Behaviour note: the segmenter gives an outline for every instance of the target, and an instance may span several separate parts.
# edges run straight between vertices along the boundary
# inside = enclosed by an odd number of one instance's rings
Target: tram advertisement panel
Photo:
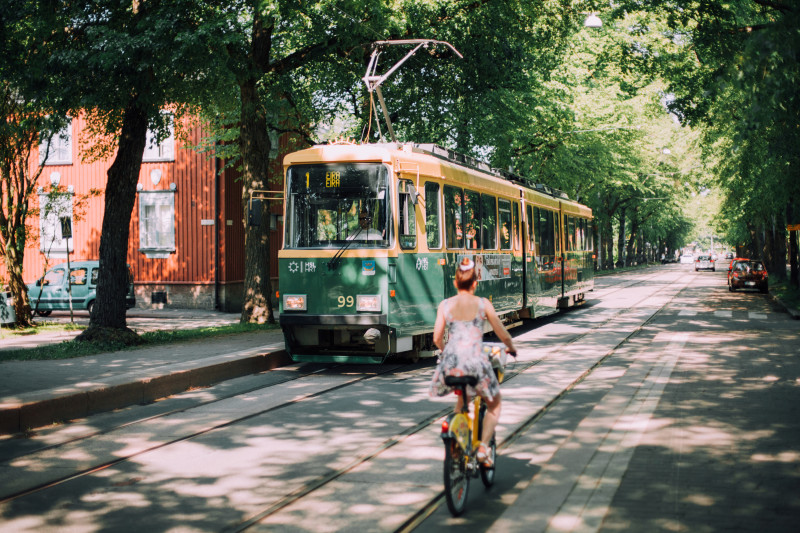
[[[511,279],[511,273],[512,257],[508,254],[463,254],[458,256],[457,261],[458,265],[465,256],[475,262],[478,280],[487,281],[506,279]]]

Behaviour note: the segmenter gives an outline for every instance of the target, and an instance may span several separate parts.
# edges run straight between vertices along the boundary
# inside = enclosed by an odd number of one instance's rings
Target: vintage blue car
[[[96,288],[99,270],[99,261],[80,261],[69,264],[70,275],[68,279],[67,272],[67,263],[60,264],[53,267],[40,279],[33,284],[28,285],[28,294],[31,307],[39,316],[48,316],[54,310],[65,310],[70,309],[70,292],[73,310],[88,310],[90,314],[96,298]],[[125,297],[127,309],[136,305],[132,271],[128,265],[128,285]]]

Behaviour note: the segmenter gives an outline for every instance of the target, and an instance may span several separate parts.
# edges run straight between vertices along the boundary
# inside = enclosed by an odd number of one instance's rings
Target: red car
[[[755,260],[737,258],[732,261],[728,271],[728,289],[732,292],[738,289],[757,289],[763,293],[768,292],[768,274],[762,262]]]

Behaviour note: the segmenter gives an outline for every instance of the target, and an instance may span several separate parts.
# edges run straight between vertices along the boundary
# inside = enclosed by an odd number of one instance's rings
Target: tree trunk
[[[597,219],[595,219],[595,222],[592,234],[593,234],[593,250],[595,250],[594,266],[595,270],[602,269],[602,260],[603,256],[601,242],[602,244],[602,237],[600,229],[600,225]]]
[[[638,227],[639,227],[637,214],[635,208],[632,213],[631,224],[631,233],[626,246],[626,258],[625,262],[626,266],[632,266],[637,256],[635,246],[638,234]]]
[[[623,205],[619,210],[618,218],[619,222],[618,238],[617,242],[618,254],[617,266],[621,267],[626,264],[625,257],[625,244],[626,222],[626,209]]]
[[[259,81],[270,67],[271,39],[274,21],[265,19],[261,9],[254,9],[251,47],[247,60],[250,65],[249,72],[239,79],[241,101],[240,134],[239,138],[243,170],[243,193],[242,202],[246,216],[253,192],[257,190],[265,190],[269,179],[269,155],[271,147],[267,127],[266,112],[259,95]],[[244,323],[275,323],[271,299],[272,288],[270,281],[270,225],[268,201],[251,204],[260,208],[260,225],[254,227],[245,222],[245,271],[243,305],[240,321]]]
[[[603,270],[610,270],[614,269],[613,252],[614,245],[613,240],[613,228],[610,216],[606,216],[603,220],[603,245],[604,247]]]
[[[17,327],[29,327],[33,325],[31,308],[27,294],[27,288],[22,275],[22,260],[16,261],[9,261],[8,253],[6,254],[5,261],[8,277],[8,289],[14,297],[14,305]],[[0,293],[0,297],[6,298],[4,294]]]
[[[245,264],[244,297],[241,318],[242,323],[275,323],[271,297],[272,289],[270,281],[270,224],[268,202],[264,201],[251,204],[261,210],[259,226],[252,226],[245,221]],[[254,191],[266,189],[269,179],[269,155],[271,147],[264,108],[259,100],[257,79],[251,78],[240,83],[241,107],[240,145],[242,157],[244,184],[242,202],[246,220],[251,197]]]
[[[5,289],[10,291],[14,299],[14,306],[16,318],[16,326],[21,327],[30,327],[32,323],[31,307],[27,295],[27,288],[23,276],[23,263],[26,239],[24,231],[15,231],[14,227],[19,227],[19,223],[9,221],[7,227],[3,227],[3,258],[8,277],[8,285]],[[22,217],[16,217],[10,213],[9,220],[15,218],[22,219]],[[0,297],[5,298],[5,294],[0,292]],[[27,213],[27,204],[23,209]]]
[[[786,269],[787,247],[786,223],[780,215],[773,224],[771,249],[770,251],[772,258],[771,265],[777,275],[779,281],[784,282],[787,280]]]
[[[797,231],[789,231],[789,251],[790,273],[790,285],[800,289],[800,277],[798,274],[798,252]],[[787,204],[786,213],[787,211],[787,224],[796,224],[793,208],[794,204],[792,199]]]
[[[136,190],[145,146],[148,123],[146,110],[140,108],[135,95],[129,102],[125,111],[117,154],[107,173],[108,178],[105,193],[105,203],[99,251],[99,272],[97,288],[97,298],[91,314],[89,327],[76,340],[114,339],[129,343],[136,343],[139,335],[127,328],[125,297],[128,285],[127,254],[132,210],[136,199]]]

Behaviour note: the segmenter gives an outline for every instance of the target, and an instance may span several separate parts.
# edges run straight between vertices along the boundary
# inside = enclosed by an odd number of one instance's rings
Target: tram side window
[[[500,199],[499,202],[499,214],[500,236],[500,248],[503,250],[510,250],[512,245],[511,230],[512,216],[509,201]]]
[[[556,251],[555,230],[555,218],[553,212],[545,209],[534,208],[534,216],[536,220],[536,247],[539,256],[554,256]]]
[[[558,229],[560,217],[557,212],[548,212],[551,220],[551,226],[553,230],[554,241],[555,245],[554,247],[555,253],[559,253],[562,251],[562,247],[560,239],[561,232]]]
[[[425,204],[427,244],[429,249],[436,249],[441,248],[440,215],[439,184],[428,182],[425,186]]]
[[[571,216],[565,216],[565,234],[567,239],[566,246],[566,251],[573,251],[578,249],[576,246],[576,231],[575,218]]]
[[[465,222],[465,244],[467,249],[476,250],[481,249],[481,237],[480,233],[481,221],[481,215],[480,194],[469,190],[465,190],[465,202],[464,206]]]
[[[586,226],[586,249],[590,251],[594,250],[593,227],[591,220],[585,220]]]
[[[520,213],[519,204],[515,202],[512,204],[513,218],[512,228],[513,240],[513,248],[516,250],[520,250],[521,246],[520,237]]]
[[[481,199],[483,219],[482,220],[482,228],[483,248],[489,250],[497,248],[497,204],[495,196],[486,195],[482,195]]]
[[[406,249],[412,249],[416,247],[417,240],[415,198],[416,192],[411,181],[402,179],[399,183],[399,192],[398,235],[401,248]]]
[[[462,223],[464,218],[463,213],[463,191],[459,188],[449,186],[445,186],[443,190],[444,195],[445,223],[446,246],[449,248],[464,248],[463,228]]]
[[[538,248],[534,249],[535,245],[537,244],[535,238],[534,226],[533,209],[531,205],[526,205],[527,221],[527,244],[526,249],[534,255],[537,255]]]

